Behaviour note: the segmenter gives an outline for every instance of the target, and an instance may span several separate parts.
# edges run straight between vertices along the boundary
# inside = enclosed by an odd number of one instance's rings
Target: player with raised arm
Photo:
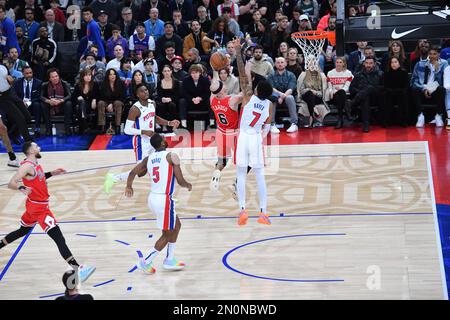
[[[217,149],[218,160],[215,166],[215,170],[210,183],[210,189],[216,192],[219,188],[219,184],[221,176],[221,172],[225,167],[231,155],[232,149],[235,155],[238,123],[238,105],[242,102],[243,94],[241,93],[234,95],[226,95],[227,89],[224,83],[219,80],[213,80],[210,87],[211,95],[210,102],[211,108],[215,115],[217,126],[215,138]]]
[[[149,92],[147,87],[145,84],[141,84],[136,87],[136,95],[139,99],[130,109],[126,122],[124,132],[129,135],[133,135],[133,149],[135,154],[136,162],[140,162],[144,158],[150,155],[154,150],[150,143],[150,139],[155,130],[155,122],[161,125],[170,126],[175,129],[179,127],[180,122],[177,120],[168,121],[156,115],[155,102],[149,98]],[[104,187],[104,192],[109,193],[114,184],[120,181],[127,181],[130,171],[119,174],[107,174],[105,178]]]
[[[61,255],[64,259],[74,270],[78,271],[79,279],[82,282],[86,281],[92,274],[95,270],[95,267],[79,265],[73,256],[66,243],[63,235],[59,227],[53,214],[49,208],[49,195],[46,180],[50,177],[67,173],[64,169],[59,168],[50,172],[44,172],[38,161],[41,157],[40,152],[40,148],[35,142],[27,141],[22,145],[22,151],[26,155],[26,159],[21,164],[17,172],[11,179],[8,185],[9,189],[21,191],[27,198],[25,205],[26,210],[21,219],[21,227],[5,236],[0,242],[0,249],[18,239],[28,234],[34,227],[38,223],[47,234],[56,244]]]
[[[162,234],[155,244],[154,248],[150,253],[146,260],[140,252],[137,267],[150,275],[156,272],[153,266],[153,262],[157,255],[167,246],[167,253],[162,267],[167,270],[180,270],[186,267],[184,263],[174,258],[174,249],[181,226],[180,220],[176,214],[174,202],[172,198],[176,180],[180,186],[186,188],[191,191],[193,186],[184,179],[181,169],[179,156],[174,153],[166,151],[168,144],[164,137],[158,134],[154,134],[150,140],[155,152],[148,156],[131,171],[128,178],[125,193],[126,197],[132,197],[134,192],[132,185],[136,175],[142,176],[149,172],[151,183],[151,191],[148,197],[148,205],[156,216],[157,227],[162,230]]]
[[[273,106],[269,98],[272,94],[273,89],[270,83],[266,80],[261,80],[255,89],[255,94],[253,94],[249,71],[244,65],[242,57],[240,40],[236,39],[234,43],[236,50],[240,84],[243,95],[242,109],[236,150],[237,184],[238,201],[241,210],[238,220],[238,225],[246,225],[248,218],[248,214],[246,210],[245,187],[248,167],[252,168],[255,174],[258,187],[258,191],[260,208],[258,223],[269,225],[271,224],[269,217],[266,212],[267,200],[267,196],[264,172],[263,136],[266,136],[270,129],[270,119],[272,118]]]

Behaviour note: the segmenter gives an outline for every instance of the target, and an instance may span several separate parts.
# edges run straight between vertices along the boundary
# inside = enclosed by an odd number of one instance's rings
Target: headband
[[[218,89],[212,92],[213,94],[217,94],[221,92],[223,88],[223,84],[222,81],[219,81],[219,85]]]

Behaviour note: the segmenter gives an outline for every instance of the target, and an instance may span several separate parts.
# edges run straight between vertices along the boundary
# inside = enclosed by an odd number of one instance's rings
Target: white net
[[[326,37],[318,39],[309,39],[301,37],[296,37],[292,36],[292,40],[299,46],[303,53],[305,61],[305,68],[311,71],[317,71],[320,69],[319,62],[319,57],[322,52]],[[321,35],[321,33],[317,33],[316,35]]]

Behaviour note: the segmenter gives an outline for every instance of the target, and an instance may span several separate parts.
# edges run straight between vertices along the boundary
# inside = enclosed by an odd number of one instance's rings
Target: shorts
[[[21,221],[21,225],[25,227],[34,227],[38,222],[44,232],[47,232],[58,224],[52,212],[50,211],[48,203],[38,203],[27,200],[26,203],[26,210],[22,216]]]
[[[148,197],[148,204],[149,208],[153,211],[156,216],[157,227],[162,230],[174,230],[175,226],[176,218],[175,205],[171,195],[152,193],[150,193]]]
[[[240,131],[239,135],[237,139],[236,158],[236,166],[241,167],[263,168],[264,166],[263,141],[261,133],[259,132],[250,133],[245,131]]]
[[[235,153],[236,148],[237,138],[237,132],[235,131],[230,131],[226,132],[226,133],[220,130],[216,130],[216,134],[215,139],[217,147],[217,153],[219,158],[227,158],[231,157],[232,153],[232,149]]]
[[[145,158],[154,152],[154,148],[151,146],[150,142],[150,138],[143,138],[139,135],[135,135],[132,140],[133,144],[133,149],[135,154],[136,162],[140,162]]]

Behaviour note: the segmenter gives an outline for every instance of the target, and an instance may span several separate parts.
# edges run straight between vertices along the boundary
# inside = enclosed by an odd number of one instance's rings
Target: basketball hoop
[[[318,30],[311,30],[309,31],[304,31],[296,32],[291,35],[292,40],[299,46],[303,53],[305,61],[305,68],[312,71],[319,71],[319,57],[322,52],[323,47],[326,39],[328,39],[331,44],[335,44],[335,32]]]

